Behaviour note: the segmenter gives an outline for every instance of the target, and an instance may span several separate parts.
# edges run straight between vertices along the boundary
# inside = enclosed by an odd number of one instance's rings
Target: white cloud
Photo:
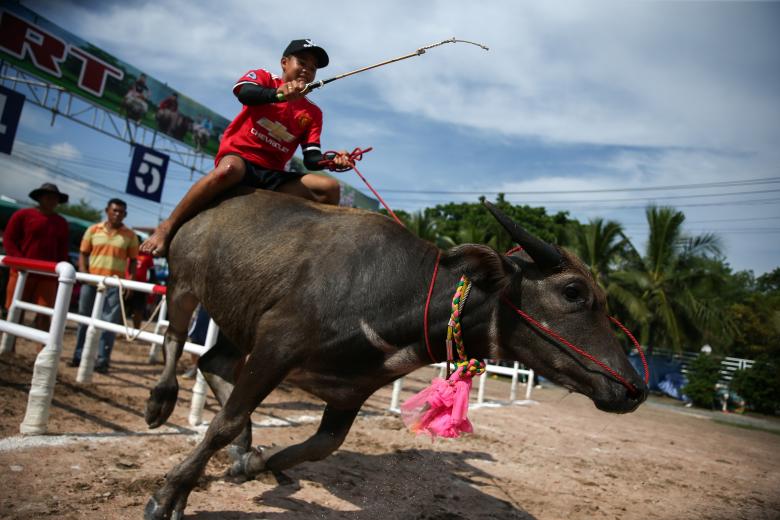
[[[81,152],[72,144],[67,142],[63,142],[54,144],[50,147],[52,155],[58,159],[80,159],[82,156]]]

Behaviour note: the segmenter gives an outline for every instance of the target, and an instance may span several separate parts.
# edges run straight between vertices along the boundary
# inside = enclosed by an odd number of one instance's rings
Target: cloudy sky
[[[329,84],[310,96],[325,112],[324,148],[374,147],[359,167],[392,207],[411,211],[446,201],[471,201],[503,191],[511,202],[546,206],[550,212],[565,210],[582,221],[597,217],[619,220],[640,248],[646,236],[644,209],[648,203],[675,206],[686,213],[688,233],[716,232],[722,237],[728,262],[737,269],[752,269],[758,274],[780,266],[780,54],[777,43],[780,4],[772,2],[576,1],[414,2],[274,2],[223,0],[219,4],[201,0],[144,2],[26,1],[23,5],[232,120],[240,108],[230,88],[247,69],[263,67],[278,73],[280,53],[291,38],[309,37],[328,50],[332,64],[317,75],[321,79],[414,51],[419,47],[453,36],[489,45],[489,52],[468,44],[446,44],[417,57]],[[0,193],[20,198],[50,176],[77,199],[83,197],[98,207],[124,190],[130,159],[129,146],[60,119],[51,127],[50,114],[27,103],[14,154],[54,160],[56,168],[23,165],[19,159],[0,157]],[[169,169],[162,206],[128,196],[131,225],[151,225],[168,212],[191,183],[187,170]],[[348,172],[345,179],[357,187],[361,181]]]

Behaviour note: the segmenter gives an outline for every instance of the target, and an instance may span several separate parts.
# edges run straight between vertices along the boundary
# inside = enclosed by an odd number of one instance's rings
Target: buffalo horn
[[[525,250],[538,266],[549,269],[553,269],[561,265],[562,261],[562,257],[559,251],[552,245],[529,233],[509,217],[490,202],[484,200],[484,204],[491,213],[510,235],[513,240]]]

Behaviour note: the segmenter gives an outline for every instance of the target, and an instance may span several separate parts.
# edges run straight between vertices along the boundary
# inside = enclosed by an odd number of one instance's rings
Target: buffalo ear
[[[528,232],[507,215],[491,203],[487,201],[482,201],[485,206],[510,235],[513,241],[522,247],[527,254],[531,257],[540,269],[547,271],[552,271],[559,268],[563,263],[563,257],[558,249],[554,246],[542,240]]]
[[[477,286],[489,291],[496,291],[501,290],[508,286],[512,277],[518,270],[518,266],[507,258],[489,247],[475,244],[465,244],[452,249],[442,255],[441,264],[457,272],[462,272]]]

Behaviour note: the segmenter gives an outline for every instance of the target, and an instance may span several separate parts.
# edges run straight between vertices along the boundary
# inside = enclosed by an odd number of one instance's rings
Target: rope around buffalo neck
[[[451,303],[451,316],[448,324],[446,344],[447,350],[447,377],[449,380],[450,372],[450,365],[453,361],[453,342],[455,345],[459,361],[455,362],[456,368],[464,367],[461,375],[470,376],[479,375],[485,371],[485,367],[483,363],[476,359],[468,359],[465,352],[465,348],[462,335],[461,317],[464,306],[470,292],[471,287],[471,283],[465,275],[462,275],[456,287],[456,290]]]

